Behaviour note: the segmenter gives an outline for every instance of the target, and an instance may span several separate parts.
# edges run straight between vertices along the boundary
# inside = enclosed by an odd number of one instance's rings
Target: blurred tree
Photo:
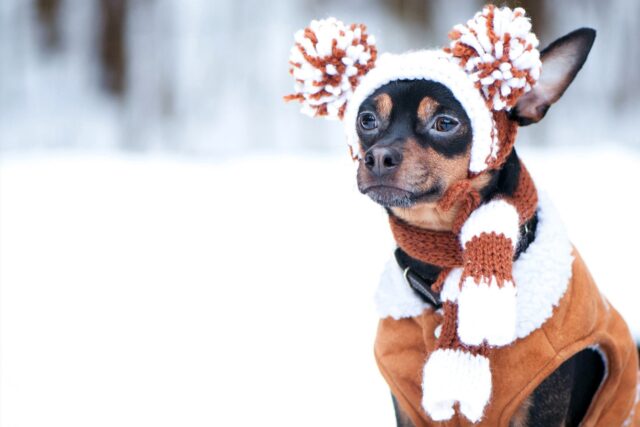
[[[61,41],[59,21],[60,0],[36,0],[35,4],[38,20],[41,25],[42,40],[45,47],[50,50],[56,49],[60,47]]]
[[[421,28],[429,28],[429,20],[432,15],[431,8],[435,2],[431,0],[382,0],[382,3],[386,8],[395,13],[402,22],[411,25],[417,26]]]
[[[127,9],[127,0],[100,0],[100,17],[101,23],[100,46],[100,58],[102,66],[101,70],[102,74],[102,81],[107,90],[113,94],[121,97],[125,93],[126,77],[126,66],[125,37]]]
[[[382,5],[397,16],[398,19],[405,25],[410,25],[427,30],[431,25],[431,17],[438,13],[438,10],[451,6],[444,4],[446,0],[381,0]],[[545,30],[546,14],[546,0],[475,0],[479,8],[488,3],[495,4],[496,6],[523,7],[531,17],[535,25],[534,30],[539,34],[544,34]]]
[[[556,3],[549,0],[269,0],[45,0],[0,0],[0,119],[18,117],[31,124],[31,105],[37,105],[52,132],[40,132],[38,127],[12,125],[12,131],[24,136],[0,139],[0,148],[33,140],[34,145],[71,145],[82,129],[75,124],[83,113],[97,130],[114,136],[105,139],[122,139],[122,145],[143,148],[164,144],[192,150],[230,152],[259,147],[326,147],[326,140],[337,137],[333,129],[315,120],[289,122],[291,107],[272,103],[293,84],[284,71],[292,32],[313,18],[336,16],[348,22],[365,22],[379,39],[381,50],[393,52],[443,46],[452,25],[470,18],[484,3],[526,8],[542,47],[571,30],[585,26],[596,28],[598,36],[588,62],[565,96],[540,126],[527,128],[521,135],[534,143],[556,140],[580,142],[616,141],[640,143],[634,127],[640,102],[640,50],[634,41],[640,39],[640,0],[565,0]],[[262,126],[246,126],[243,118],[261,116]],[[67,110],[61,110],[58,98],[70,99],[76,97]],[[575,126],[567,126],[565,117],[575,114]],[[46,56],[53,51],[55,60]],[[83,137],[81,144],[91,144]]]

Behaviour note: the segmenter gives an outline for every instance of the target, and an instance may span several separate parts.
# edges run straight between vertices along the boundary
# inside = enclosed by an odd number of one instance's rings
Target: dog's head
[[[365,155],[360,158],[357,176],[359,190],[384,207],[407,207],[417,203],[437,201],[452,183],[467,177],[472,131],[470,120],[461,104],[457,101],[450,90],[440,83],[423,80],[402,80],[389,83],[377,90],[363,102],[359,109],[356,126],[361,148]]]
[[[436,204],[453,184],[469,177],[469,167],[473,137],[473,130],[468,113],[449,88],[440,83],[428,80],[395,80],[377,89],[360,104],[355,123],[360,151],[357,179],[359,190],[384,207],[409,209],[426,204]],[[536,85],[519,99],[509,113],[509,120],[525,126],[543,119],[549,107],[559,99],[573,80],[585,61],[595,38],[595,30],[585,28],[577,30],[557,40],[541,52],[542,72]],[[487,185],[497,170],[489,170],[473,176],[474,182],[480,187]]]

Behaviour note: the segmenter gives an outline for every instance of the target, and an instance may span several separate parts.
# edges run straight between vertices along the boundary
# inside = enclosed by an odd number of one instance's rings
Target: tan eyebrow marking
[[[419,119],[422,123],[426,123],[429,118],[434,114],[436,110],[439,105],[437,101],[427,96],[423,98],[418,106],[417,115]]]
[[[387,93],[383,93],[378,95],[374,98],[375,103],[378,114],[381,120],[385,121],[389,118],[393,107],[393,103],[391,98]]]

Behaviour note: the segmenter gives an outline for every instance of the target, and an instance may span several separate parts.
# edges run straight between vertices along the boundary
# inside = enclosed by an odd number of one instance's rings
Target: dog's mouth
[[[359,190],[368,196],[375,202],[385,207],[402,207],[406,208],[422,202],[431,202],[436,200],[439,196],[441,192],[439,187],[435,186],[425,191],[416,193],[416,192],[394,186],[377,184],[368,186]]]

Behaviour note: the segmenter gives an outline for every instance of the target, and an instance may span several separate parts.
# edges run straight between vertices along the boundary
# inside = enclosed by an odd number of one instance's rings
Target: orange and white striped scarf
[[[451,416],[448,402],[458,400],[461,392],[456,386],[456,377],[465,376],[463,384],[474,384],[475,399],[468,400],[478,404],[459,408],[471,420],[480,418],[491,393],[491,375],[488,355],[492,348],[507,345],[516,340],[516,285],[511,272],[521,229],[535,214],[538,202],[536,188],[526,168],[521,164],[518,186],[511,197],[499,196],[481,204],[479,194],[465,181],[447,193],[443,199],[450,205],[457,204],[459,211],[452,231],[432,231],[413,226],[392,215],[388,218],[395,241],[409,256],[442,269],[432,289],[440,294],[443,305],[443,321],[436,347],[425,364],[423,375],[423,405],[434,420],[447,419]]]

